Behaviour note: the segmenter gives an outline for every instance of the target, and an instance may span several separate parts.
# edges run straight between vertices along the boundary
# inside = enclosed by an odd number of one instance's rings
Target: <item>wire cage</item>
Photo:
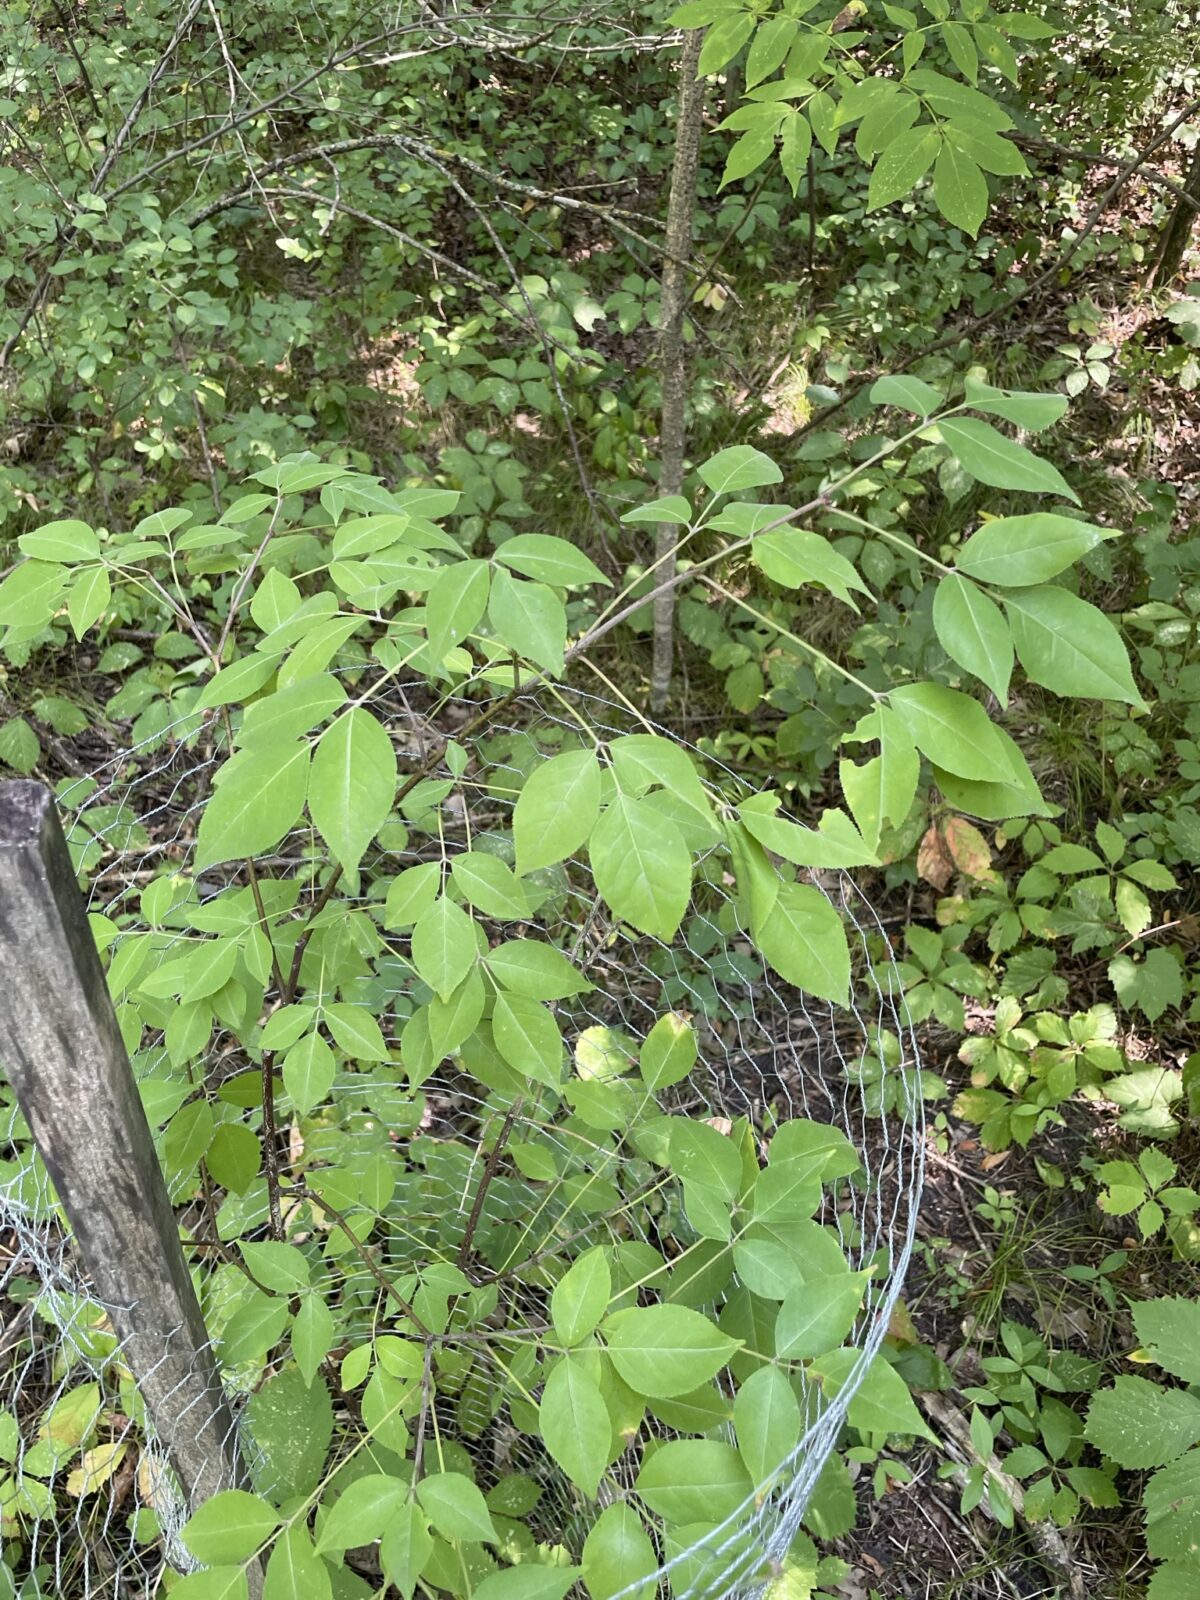
[[[771,1487],[687,1543],[661,1541],[658,1571],[620,1592],[717,1600],[769,1594],[846,1422],[847,1408],[884,1341],[911,1253],[922,1186],[924,1142],[917,1048],[901,1007],[884,928],[850,874],[812,873],[850,931],[855,975],[849,1008],[814,1002],[770,974],[738,926],[720,856],[699,862],[693,907],[670,945],[617,926],[573,863],[538,873],[537,933],[571,954],[593,989],[557,1003],[558,1020],[580,1076],[622,1070],[617,1057],[668,1009],[690,1015],[698,1044],[698,1065],[669,1095],[672,1110],[725,1125],[744,1117],[760,1137],[796,1116],[837,1127],[851,1140],[862,1167],[829,1187],[820,1215],[855,1268],[874,1267],[870,1291],[850,1339],[857,1357],[832,1398],[814,1385],[802,1391],[803,1435]],[[178,1538],[185,1507],[110,1324],[78,1260],[45,1174],[0,1077],[0,1350],[4,1369],[0,1437],[0,1505],[13,1594],[50,1597],[155,1596],[166,1565],[194,1565]],[[346,1248],[335,1257],[340,1301],[367,1330],[387,1324],[389,1304],[378,1279],[456,1260],[488,1157],[484,1135],[508,1116],[506,1157],[489,1176],[483,1208],[494,1279],[513,1268],[532,1320],[544,1313],[547,1285],[537,1268],[562,1241],[611,1246],[615,1291],[632,1299],[672,1269],[663,1245],[687,1226],[648,1180],[644,1201],[614,1203],[598,1153],[582,1178],[560,1122],[450,1057],[415,1085],[397,1062],[394,1084],[343,1067],[329,1092],[341,1142],[364,1171],[381,1172],[370,1259]],[[149,926],[142,900],[148,885],[168,876],[183,899],[203,905],[239,881],[235,866],[190,874],[196,823],[222,754],[187,722],[58,785],[65,832],[111,955]],[[602,741],[649,725],[616,702],[558,688],[515,699],[486,731],[464,742],[455,777],[414,795],[404,820],[339,901],[357,913],[378,904],[374,866],[388,873],[468,846],[511,860],[510,807],[532,767],[586,735]],[[538,1537],[575,1561],[597,1510],[501,1405],[486,1343],[475,1349],[455,1392],[437,1395],[428,1436],[486,1490],[517,1474],[537,1503],[526,1518]],[[173,1197],[204,1307],[219,1323],[229,1264],[221,1261],[220,1238],[251,1237],[267,1223],[264,1193],[197,1195],[194,1180]],[[328,1474],[381,1449],[359,1407],[333,1385],[324,1412],[296,1414],[294,1454],[309,1453]],[[397,1041],[416,1002],[402,936],[379,937],[350,991]],[[263,1363],[223,1372],[251,1481],[264,1492],[284,1493],[262,1445]],[[298,829],[259,870],[302,880],[302,905],[313,903],[326,862],[317,836]],[[204,1052],[205,1091],[215,1098],[250,1065],[239,1041],[218,1019]],[[163,1034],[126,1037],[152,1123],[162,1123]],[[422,759],[438,734],[398,695],[388,720],[401,765]],[[732,770],[693,750],[704,780],[728,802],[752,791]],[[629,1452],[612,1462],[601,1489],[601,1506],[633,1492],[636,1463]],[[355,1553],[356,1595],[387,1588],[367,1550]],[[192,936],[185,917],[155,929],[156,960]],[[220,1115],[258,1129],[262,1110],[224,1098]],[[642,1425],[664,1441],[679,1435],[667,1406]],[[451,702],[438,713],[442,737],[473,709]],[[727,1307],[754,1299],[733,1278],[725,1294]],[[316,1227],[312,1208],[292,1211],[290,1225]],[[879,1076],[889,1077],[888,1115],[880,1116]],[[618,1130],[595,1138],[602,1155],[619,1143]],[[319,1129],[305,1155],[319,1169]],[[198,1248],[210,1220],[218,1237]]]

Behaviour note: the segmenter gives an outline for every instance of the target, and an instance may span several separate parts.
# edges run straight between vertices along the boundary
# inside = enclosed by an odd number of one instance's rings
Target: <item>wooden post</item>
[[[148,1124],[118,1025],[51,793],[36,781],[0,783],[0,1058],[63,1205],[100,1303],[107,1308],[127,1361],[191,1510],[219,1490],[241,1483],[234,1431]]]

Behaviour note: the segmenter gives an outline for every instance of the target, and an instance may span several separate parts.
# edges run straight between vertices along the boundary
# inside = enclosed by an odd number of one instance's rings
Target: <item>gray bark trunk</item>
[[[662,402],[660,432],[660,496],[681,493],[684,466],[687,388],[687,370],[684,323],[688,302],[688,262],[691,250],[704,87],[696,75],[704,30],[694,30],[685,35],[680,64],[680,87],[676,137],[668,211],[665,259],[662,275],[659,356]],[[675,593],[673,589],[657,595],[653,609],[653,654],[650,701],[651,710],[661,714],[668,702],[673,664]],[[675,575],[678,528],[671,524],[660,524],[656,531],[654,583],[659,584]]]

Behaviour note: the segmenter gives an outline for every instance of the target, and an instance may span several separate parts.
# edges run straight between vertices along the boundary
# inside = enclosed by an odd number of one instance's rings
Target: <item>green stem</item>
[[[706,576],[702,581],[729,601],[813,656],[877,702],[885,698],[884,693],[873,688],[813,644],[792,632],[725,588],[714,579]]]
[[[914,555],[946,576],[957,575],[954,568],[947,566],[913,544],[895,533],[877,526],[856,514],[839,509],[838,515],[852,521],[909,554]]]

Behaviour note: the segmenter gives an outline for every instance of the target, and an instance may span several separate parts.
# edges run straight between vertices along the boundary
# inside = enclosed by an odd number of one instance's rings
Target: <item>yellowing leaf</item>
[[[104,1442],[83,1453],[80,1466],[68,1475],[66,1488],[69,1495],[78,1498],[94,1493],[106,1483],[120,1465],[129,1448],[127,1441]]]

